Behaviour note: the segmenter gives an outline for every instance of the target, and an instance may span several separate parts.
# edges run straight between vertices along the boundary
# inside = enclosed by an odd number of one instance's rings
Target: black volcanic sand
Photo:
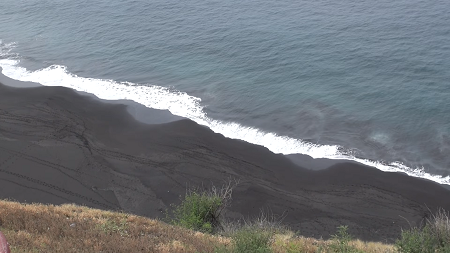
[[[176,117],[167,112],[143,109],[133,104],[126,105],[103,102],[91,96],[82,95],[68,88],[54,87],[15,88],[0,84],[0,197],[25,202],[35,202],[56,204],[73,203],[104,209],[121,210],[150,217],[163,217],[163,211],[172,203],[179,202],[179,197],[185,193],[186,187],[218,185],[230,178],[239,179],[240,183],[234,192],[232,204],[227,213],[229,218],[256,217],[261,210],[284,217],[283,222],[303,235],[328,238],[339,225],[348,225],[353,235],[364,240],[391,241],[399,236],[402,227],[409,228],[407,220],[412,224],[419,224],[428,214],[428,209],[435,210],[438,206],[450,210],[450,191],[433,182],[415,178],[399,173],[388,173],[353,162],[337,161],[333,162],[327,161],[314,166],[314,160],[303,160],[304,165],[318,168],[329,167],[318,171],[298,166],[285,156],[275,154],[263,147],[236,140],[229,139],[189,120]],[[131,106],[137,116],[145,119],[138,122],[129,112]],[[16,85],[3,78],[1,82]]]

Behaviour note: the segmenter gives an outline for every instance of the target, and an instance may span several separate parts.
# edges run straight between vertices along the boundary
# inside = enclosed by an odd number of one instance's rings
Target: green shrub
[[[213,228],[217,226],[219,222],[217,215],[217,211],[223,204],[223,200],[216,196],[210,196],[206,193],[189,192],[185,197],[181,204],[177,206],[173,206],[174,208],[173,214],[174,218],[171,223],[175,225],[181,226],[186,228],[209,233],[213,232]]]
[[[439,209],[436,214],[432,215],[432,217],[428,219],[427,220],[427,227],[428,225],[430,227],[430,231],[433,236],[436,240],[437,244],[442,248],[449,247],[450,245],[450,221],[448,213],[444,210],[443,209]]]
[[[427,224],[423,229],[413,228],[406,231],[402,231],[401,238],[397,240],[395,245],[398,251],[404,253],[413,253],[450,252],[450,242],[441,241],[439,237],[435,233],[435,232],[431,226]]]
[[[201,191],[196,189],[192,190],[188,190],[186,194],[179,205],[171,205],[173,209],[171,214],[167,213],[168,220],[171,224],[207,233],[211,233],[221,228],[221,215],[224,208],[228,206],[234,185],[233,186],[230,182],[219,189],[214,187],[206,191]]]
[[[271,231],[269,231],[252,227],[245,227],[240,230],[236,231],[232,236],[234,243],[234,248],[233,252],[240,253],[253,253],[251,252],[260,253],[266,253],[271,252],[270,244],[273,234]]]
[[[401,237],[402,238],[396,241],[396,247],[400,253],[401,252],[408,253],[435,252],[435,237],[434,239],[430,232],[430,229],[427,225],[425,228],[421,230],[416,228],[413,228],[407,231],[402,231]]]
[[[450,221],[447,213],[441,209],[434,215],[425,221],[425,225],[422,229],[416,228],[412,228],[409,230],[402,231],[401,238],[397,240],[395,245],[398,251],[404,253],[416,253],[422,252],[426,253],[431,252],[441,252],[450,253]]]
[[[279,234],[292,233],[286,227],[281,224],[281,221],[285,216],[277,217],[269,212],[265,212],[261,210],[260,216],[246,220],[242,220],[231,222],[225,222],[221,225],[223,229],[220,234],[233,240],[232,245],[225,247],[216,248],[215,253],[222,253],[229,252],[238,253],[245,253],[249,252],[264,253],[272,252],[272,244],[275,234]],[[299,252],[297,247],[294,245],[290,245],[288,252]]]
[[[358,250],[350,245],[349,244],[352,239],[353,239],[349,233],[348,232],[348,226],[339,226],[338,229],[337,234],[333,235],[332,238],[333,242],[330,244],[329,248],[331,252],[348,253],[359,252]]]

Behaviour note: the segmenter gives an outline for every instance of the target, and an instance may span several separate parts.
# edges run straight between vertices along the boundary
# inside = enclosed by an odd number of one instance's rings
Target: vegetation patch
[[[167,219],[171,224],[198,231],[208,233],[212,233],[221,229],[222,229],[222,214],[224,210],[230,203],[234,184],[230,182],[224,185],[220,188],[212,187],[208,190],[189,189],[181,200],[180,205],[171,205],[173,210],[167,212]]]
[[[339,226],[336,234],[332,236],[332,242],[329,246],[327,250],[332,252],[353,253],[362,252],[355,247],[350,244],[350,243],[353,239],[351,235],[348,232],[348,226]]]
[[[267,231],[262,229],[249,227],[245,227],[235,233],[232,237],[234,241],[234,252],[252,252],[265,253],[272,252],[271,247],[271,243],[273,236],[272,231]]]
[[[421,252],[450,252],[450,222],[448,214],[442,209],[426,220],[421,228],[413,228],[403,231],[399,240],[393,245],[355,240],[349,234],[347,226],[340,226],[331,240],[319,240],[300,236],[283,226],[271,216],[264,215],[241,224],[225,222],[222,217],[225,208],[230,204],[232,191],[235,184],[229,183],[220,188],[213,187],[207,190],[188,190],[179,205],[173,205],[168,220],[172,225],[159,221],[124,213],[104,211],[72,205],[64,205],[58,206],[34,204],[24,204],[8,201],[0,201],[0,229],[5,235],[10,243],[12,252],[176,252],[193,252],[242,253],[252,252],[267,253],[321,252],[325,253],[390,252],[410,253]]]
[[[117,212],[111,212],[73,205],[63,205],[59,206],[35,204],[22,204],[14,202],[0,200],[0,229],[5,235],[11,246],[11,252],[55,253],[110,252],[171,252],[213,252],[216,247],[229,243],[228,239],[200,233],[174,226],[155,220],[134,215]]]
[[[121,235],[122,237],[128,235],[127,226],[127,221],[124,219],[123,219],[119,221],[108,219],[106,220],[97,227],[103,232],[107,234],[117,233]]]
[[[431,252],[443,252],[450,253],[450,225],[449,214],[445,210],[439,209],[437,213],[426,219],[423,228],[414,227],[408,230],[402,231],[401,238],[396,241],[396,247],[399,252],[406,253],[416,253],[422,252],[426,253]]]

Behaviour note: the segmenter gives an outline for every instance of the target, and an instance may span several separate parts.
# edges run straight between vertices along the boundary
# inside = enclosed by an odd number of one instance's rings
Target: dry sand
[[[433,182],[407,176],[400,173],[388,173],[353,162],[339,161],[316,161],[300,156],[292,158],[270,152],[266,148],[241,141],[229,139],[189,120],[174,116],[167,111],[148,109],[130,101],[108,102],[61,87],[41,87],[37,84],[16,82],[1,75],[0,94],[0,197],[19,201],[57,204],[72,203],[103,209],[121,210],[150,217],[163,217],[163,212],[172,203],[179,202],[179,197],[185,193],[186,187],[220,185],[229,178],[239,179],[240,183],[234,192],[232,204],[227,214],[230,218],[249,218],[257,216],[261,210],[284,217],[283,222],[302,235],[327,238],[334,233],[338,225],[348,225],[353,235],[363,240],[391,241],[399,236],[401,229],[410,227],[407,220],[412,224],[419,224],[428,214],[428,208],[434,210],[440,206],[450,211],[450,191]]]

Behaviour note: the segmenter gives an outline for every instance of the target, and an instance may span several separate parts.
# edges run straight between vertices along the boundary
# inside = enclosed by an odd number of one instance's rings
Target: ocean
[[[241,1],[194,0],[190,1],[98,0],[1,0],[0,5],[0,65],[5,75],[18,80],[38,82],[47,86],[64,86],[91,93],[103,99],[131,99],[148,107],[169,110],[174,114],[189,118],[225,136],[264,146],[276,153],[309,155],[315,158],[350,159],[388,171],[396,171],[450,185],[450,1],[425,1],[421,0],[377,1],[286,0],[280,1],[257,0]]]

